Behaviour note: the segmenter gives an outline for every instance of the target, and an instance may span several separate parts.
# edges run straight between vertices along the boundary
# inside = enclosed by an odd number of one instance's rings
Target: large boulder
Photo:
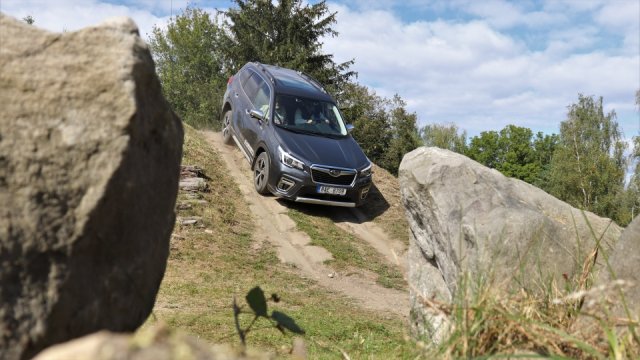
[[[418,336],[425,335],[437,343],[443,335],[443,325],[447,317],[428,306],[431,300],[451,301],[460,273],[468,271],[473,278],[482,274],[493,280],[495,286],[508,287],[515,284],[533,289],[554,277],[562,286],[564,279],[579,275],[585,258],[594,248],[597,238],[603,234],[603,249],[610,247],[620,235],[622,229],[610,220],[576,209],[535,187],[520,180],[509,178],[466,157],[443,149],[421,147],[407,154],[400,165],[399,174],[401,193],[411,231],[409,254],[409,276],[412,330]]]
[[[133,331],[150,315],[166,265],[170,236],[174,223],[183,134],[181,123],[163,97],[152,58],[134,23],[128,19],[118,19],[79,31],[60,34],[49,33],[0,13],[0,359],[30,358],[44,347],[99,330]]]
[[[611,271],[603,271],[597,284],[599,286],[609,287],[613,282],[614,278],[623,281],[625,286],[621,287],[623,291],[624,301],[619,297],[620,291],[612,291],[615,306],[611,315],[621,318],[630,318],[637,323],[640,321],[640,216],[636,216],[634,220],[625,228],[610,257],[609,262],[611,266]]]
[[[274,359],[276,355],[253,349],[243,350],[235,349],[228,345],[210,345],[203,340],[177,331],[173,331],[162,325],[156,325],[141,330],[132,335],[114,333],[106,331],[102,331],[50,347],[38,354],[33,360],[172,360],[176,359],[183,360],[265,360]],[[293,359],[302,359],[294,354]]]

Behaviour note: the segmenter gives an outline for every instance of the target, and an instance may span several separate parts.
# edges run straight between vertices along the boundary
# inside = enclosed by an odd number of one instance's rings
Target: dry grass
[[[398,178],[395,177],[387,171],[374,164],[373,168],[374,174],[374,187],[368,198],[368,202],[360,208],[362,212],[380,226],[387,234],[390,238],[399,240],[408,246],[409,240],[409,227],[405,215],[404,208],[401,201]]]
[[[565,284],[561,287],[554,281],[539,286],[537,291],[526,291],[521,288],[509,291],[509,284],[498,284],[478,275],[461,274],[453,303],[442,303],[429,299],[423,299],[424,306],[448,316],[451,320],[449,336],[441,345],[428,348],[423,355],[447,359],[501,357],[529,357],[584,359],[640,359],[640,343],[637,336],[637,324],[625,319],[617,319],[610,316],[609,310],[613,298],[619,303],[619,289],[625,283],[620,281],[587,290],[587,280],[594,276],[591,264],[595,263],[598,251],[594,250],[584,261],[583,271],[573,279],[565,279]],[[587,306],[584,299],[608,299],[600,302],[593,301]]]

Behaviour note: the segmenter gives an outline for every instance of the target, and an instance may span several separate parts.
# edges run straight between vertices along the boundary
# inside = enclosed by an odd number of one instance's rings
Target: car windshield
[[[307,133],[316,135],[337,136],[346,136],[347,132],[346,127],[337,108],[333,103],[329,102],[288,95],[278,94],[275,98],[275,102],[273,114],[273,120],[276,125],[297,132]]]

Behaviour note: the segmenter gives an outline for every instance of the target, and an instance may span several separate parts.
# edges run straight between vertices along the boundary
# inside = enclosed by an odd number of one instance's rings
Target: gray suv
[[[222,103],[223,125],[223,136],[225,143],[235,142],[251,165],[256,191],[261,194],[271,193],[279,197],[298,202],[348,207],[360,206],[364,201],[372,185],[372,165],[350,134],[352,126],[345,124],[334,100],[317,81],[304,73],[280,67],[257,63],[247,63],[240,71],[229,79]]]

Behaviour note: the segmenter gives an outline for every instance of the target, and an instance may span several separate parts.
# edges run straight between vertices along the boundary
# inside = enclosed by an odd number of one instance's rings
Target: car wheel
[[[223,119],[222,129],[223,141],[226,144],[231,144],[232,139],[231,132],[231,122],[232,114],[230,110],[226,112],[225,113]]]
[[[268,193],[267,185],[269,177],[269,158],[267,152],[261,152],[255,162],[253,167],[254,179],[254,184],[255,188],[258,193],[263,195]]]

